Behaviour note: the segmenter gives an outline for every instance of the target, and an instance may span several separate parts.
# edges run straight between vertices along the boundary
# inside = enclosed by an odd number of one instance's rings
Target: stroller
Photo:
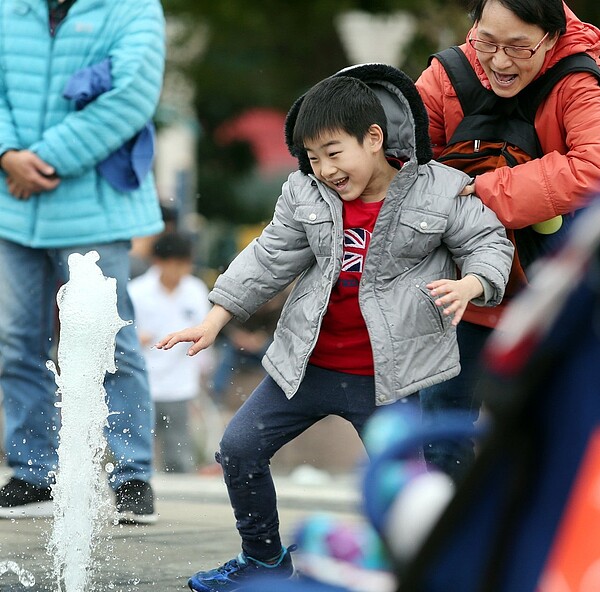
[[[400,570],[401,591],[511,592],[600,590],[600,506],[597,501],[600,460],[600,203],[581,214],[574,224],[568,239],[559,251],[539,265],[532,283],[510,308],[487,345],[484,357],[486,376],[479,391],[493,418],[493,427],[483,443],[477,461],[415,557]]]

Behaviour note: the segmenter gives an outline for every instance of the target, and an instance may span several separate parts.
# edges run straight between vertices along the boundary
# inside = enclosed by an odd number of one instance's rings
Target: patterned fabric
[[[374,375],[373,355],[368,331],[359,306],[359,286],[372,233],[383,202],[365,203],[359,200],[343,203],[343,222],[344,226],[342,267],[337,281],[332,291],[327,310],[323,319],[317,343],[310,358],[310,363],[328,369],[351,374]]]

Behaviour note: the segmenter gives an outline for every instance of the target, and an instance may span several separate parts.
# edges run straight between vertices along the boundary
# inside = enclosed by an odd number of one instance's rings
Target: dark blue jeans
[[[441,416],[447,411],[464,412],[465,428],[470,428],[478,418],[480,406],[474,395],[481,373],[480,358],[485,342],[491,333],[492,329],[463,321],[457,327],[457,335],[460,354],[461,372],[457,377],[420,391],[420,399],[423,416],[433,419],[437,416]],[[475,459],[474,442],[468,438],[463,440],[446,440],[429,443],[424,446],[425,459],[429,465],[434,465],[449,475],[456,481],[460,481]]]
[[[225,481],[236,520],[236,526],[242,538],[242,549],[247,555],[260,560],[267,560],[277,556],[281,549],[276,494],[270,470],[270,459],[283,446],[295,438],[315,423],[329,415],[336,415],[350,421],[360,436],[367,420],[376,409],[373,377],[339,373],[309,365],[299,391],[290,400],[268,375],[258,386],[228,424],[220,444],[220,454],[216,455],[223,468]]]

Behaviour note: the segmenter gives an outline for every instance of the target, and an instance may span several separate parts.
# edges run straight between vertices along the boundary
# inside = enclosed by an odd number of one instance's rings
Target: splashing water
[[[20,568],[16,562],[12,561],[2,561],[0,564],[0,576],[10,571],[17,575],[19,579],[19,583],[26,588],[32,588],[35,584],[35,577],[29,572],[24,569]]]
[[[58,469],[53,489],[54,505],[54,517],[53,528],[48,545],[48,552],[54,559],[53,571],[60,591],[71,592],[86,592],[89,588],[92,553],[96,536],[108,512],[109,502],[104,481],[102,461],[106,446],[104,431],[108,415],[104,382],[106,372],[114,373],[116,369],[114,356],[116,333],[128,323],[119,317],[116,305],[116,279],[104,277],[96,263],[100,257],[96,251],[90,251],[86,255],[72,254],[68,259],[70,279],[58,292],[60,335],[58,350],[58,370],[50,360],[46,365],[54,373],[60,399],[57,404],[61,409],[61,426],[59,434]]]

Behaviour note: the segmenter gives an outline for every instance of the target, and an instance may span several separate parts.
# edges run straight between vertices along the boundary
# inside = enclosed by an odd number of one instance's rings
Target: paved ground
[[[221,477],[157,475],[153,482],[157,498],[157,507],[160,517],[157,524],[150,526],[114,526],[108,521],[99,538],[95,554],[95,572],[91,592],[126,592],[142,590],[166,592],[187,590],[186,582],[189,575],[200,569],[212,567],[234,556],[239,550],[239,541],[233,525],[233,518]],[[52,527],[52,521],[47,519],[13,521],[0,519],[0,592],[57,592],[57,587],[51,579],[52,558],[46,553],[46,541]],[[325,484],[302,485],[286,477],[275,477],[280,503],[280,516],[285,543],[289,544],[295,527],[303,517],[318,511],[325,511],[345,516],[350,520],[358,519],[358,492],[352,477],[338,477]],[[2,574],[2,568],[15,565],[36,577],[33,587],[25,587],[11,568]],[[0,470],[0,481],[5,482],[8,473]]]

